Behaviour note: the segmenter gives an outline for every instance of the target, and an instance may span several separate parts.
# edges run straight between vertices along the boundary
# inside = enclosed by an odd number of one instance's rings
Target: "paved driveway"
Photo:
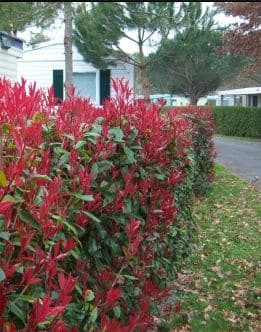
[[[217,154],[217,161],[226,166],[230,170],[234,173],[248,180],[252,181],[261,182],[261,142],[257,142],[238,140],[227,138],[216,137],[214,138]]]

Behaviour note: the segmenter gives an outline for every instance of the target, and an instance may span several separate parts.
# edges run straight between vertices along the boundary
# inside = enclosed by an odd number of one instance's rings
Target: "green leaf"
[[[20,273],[24,273],[25,266],[24,268],[24,266],[20,264],[20,265],[17,266],[16,271],[16,272]]]
[[[91,172],[93,180],[96,180],[98,173],[98,165],[95,163],[94,163],[91,168]]]
[[[33,226],[34,229],[39,229],[39,226],[37,222],[34,218],[30,213],[30,212],[24,210],[20,210],[19,208],[18,213],[18,215],[21,220],[28,223],[32,226]]]
[[[39,179],[48,180],[46,181],[52,182],[52,180],[49,176],[41,174],[33,174],[32,177],[32,179]]]
[[[125,142],[122,140],[124,136],[124,133],[120,127],[113,127],[115,128],[111,128],[109,131],[109,135],[112,136],[116,137],[114,139],[114,141],[121,142]]]
[[[71,134],[64,134],[64,136],[68,138],[73,141],[74,141],[74,136]]]
[[[94,300],[95,296],[93,291],[92,290],[88,290],[88,295],[89,296],[85,297],[85,301],[91,302],[90,301]]]
[[[42,121],[43,121],[44,117],[44,115],[45,114],[36,112],[33,116],[33,119],[32,117],[33,122],[38,123]]]
[[[86,133],[85,136],[86,137],[96,137],[100,136],[100,134],[95,132],[89,131],[91,132]]]
[[[63,219],[58,215],[52,215],[52,218],[56,219],[58,221],[62,224],[77,237],[78,236],[78,232],[76,228],[77,227],[74,227],[71,223],[66,221]]]
[[[96,228],[100,238],[103,240],[106,239],[107,235],[107,233],[105,229],[100,225],[102,224],[97,223],[96,226]]]
[[[165,180],[166,176],[164,174],[156,173],[154,174],[155,178],[157,178],[159,180]]]
[[[18,297],[19,299],[20,300],[31,303],[33,303],[35,299],[33,296],[27,295],[19,295]],[[16,299],[17,297],[17,296],[15,297]]]
[[[131,280],[137,280],[139,279],[135,277],[130,275],[121,275],[125,278]]]
[[[75,149],[78,149],[84,146],[84,144],[85,146],[87,142],[85,141],[80,141],[75,145]]]
[[[5,125],[4,123],[2,127],[3,133],[8,134],[10,132],[11,126],[11,125],[6,123]]]
[[[2,215],[0,215],[0,228],[4,228],[3,227],[5,223],[5,217]]]
[[[8,182],[6,178],[5,174],[1,169],[0,171],[0,186],[5,187],[6,186]]]
[[[7,241],[9,240],[11,234],[8,232],[0,232],[0,238],[1,238]]]
[[[138,130],[134,127],[132,130],[131,136],[130,134],[128,141],[130,142],[128,143],[133,143],[135,140],[138,134]]]
[[[107,160],[102,160],[104,161],[100,161],[96,162],[96,164],[98,167],[98,173],[99,173],[109,170],[112,166],[112,162]]]
[[[101,207],[104,207],[108,205],[109,204],[114,200],[115,196],[116,195],[108,193],[104,195],[105,197],[103,201],[103,206]]]
[[[134,153],[133,152],[130,148],[125,145],[124,144],[123,148],[129,162],[130,163],[135,163],[136,161],[134,157]]]
[[[94,199],[92,195],[84,195],[76,193],[74,194],[73,195],[73,196],[79,199],[87,202],[91,201],[95,200]]]
[[[101,223],[101,220],[95,216],[95,215],[90,212],[86,211],[83,211],[83,212],[86,216],[92,220],[97,223]]]
[[[67,154],[63,154],[63,156],[62,154],[60,158],[59,156],[59,160],[57,164],[57,167],[60,167],[66,165],[68,162],[68,156]]]
[[[79,248],[73,248],[75,249],[71,250],[71,253],[74,258],[78,260],[79,260],[81,255],[80,256],[80,252]],[[80,246],[81,248],[82,246],[82,244],[79,240],[79,233],[78,236],[76,239]]]
[[[112,215],[111,218],[113,220],[120,224],[125,225],[126,225],[126,218],[122,215]]]
[[[75,287],[75,288],[80,295],[82,296],[82,290],[80,286],[79,287],[78,282]]]
[[[133,292],[134,296],[136,296],[137,297],[141,295],[141,289],[137,287],[134,288],[134,294]]]
[[[97,319],[98,315],[98,310],[96,306],[92,311],[90,315],[89,321],[92,323],[95,323]]]
[[[124,201],[124,205],[123,210],[124,208],[124,213],[128,214],[129,216],[132,212],[132,200],[130,199],[125,199]]]
[[[22,197],[18,197],[18,195],[15,196],[15,197],[11,195],[5,195],[2,201],[10,201],[16,203],[20,203],[24,202],[24,199]]]
[[[45,193],[45,189],[42,187],[41,186],[35,198],[34,202],[36,206],[40,206],[43,201],[43,198]]]
[[[114,313],[116,318],[119,319],[121,315],[121,310],[120,305],[119,307],[118,305],[114,307],[113,310]]]
[[[89,252],[90,254],[94,254],[96,253],[98,249],[97,246],[96,239],[92,237],[92,238],[89,239],[89,247],[88,245]]]
[[[99,124],[95,124],[92,129],[88,134],[92,133],[99,134],[99,136],[102,132],[102,126]]]
[[[171,236],[175,237],[176,236],[178,232],[176,227],[170,227],[170,232]]]
[[[26,324],[26,320],[25,322],[26,316],[26,312],[20,309],[16,304],[12,302],[8,302],[8,306],[10,311],[24,323],[25,326]]]
[[[1,283],[4,279],[5,281],[6,276],[4,271],[0,266],[0,281]]]

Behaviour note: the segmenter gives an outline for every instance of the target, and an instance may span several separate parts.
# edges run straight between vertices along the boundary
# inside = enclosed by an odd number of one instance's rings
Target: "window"
[[[96,73],[94,72],[88,72],[90,73],[84,72],[86,73],[73,73],[73,85],[75,86],[76,92],[79,96],[92,99],[91,100],[91,101],[96,102]]]
[[[242,106],[242,96],[236,95],[234,97],[234,106]]]
[[[253,95],[252,98],[252,105],[253,107],[257,107],[258,105],[258,96],[257,95]]]
[[[107,99],[110,95],[110,70],[100,70],[100,104],[102,105],[105,99]]]
[[[61,100],[63,100],[63,70],[53,70],[53,79],[54,97],[55,97]]]

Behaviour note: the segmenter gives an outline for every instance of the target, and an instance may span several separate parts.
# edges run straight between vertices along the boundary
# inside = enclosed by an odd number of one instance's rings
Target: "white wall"
[[[115,66],[111,67],[111,79],[115,79],[119,78],[119,79],[123,78],[123,81],[129,81],[129,87],[132,89],[134,94],[134,66],[131,65],[127,63],[120,62]],[[116,95],[111,86],[110,93],[111,93],[111,97],[112,96]]]
[[[36,49],[25,51],[22,59],[17,62],[18,69],[17,72],[17,79],[20,80],[22,76],[29,82],[36,82],[38,87],[47,88],[53,84],[53,70],[58,69],[63,70],[65,76],[65,70],[64,47],[63,43],[54,43],[48,42],[46,43],[42,43],[40,47]],[[77,73],[92,72],[96,72],[96,104],[99,105],[100,95],[99,90],[99,70],[90,64],[85,62],[82,56],[80,55],[75,46],[73,46],[73,72]],[[133,66],[123,63],[118,63],[116,67],[111,67],[111,78],[119,78],[123,77],[129,80],[131,89],[134,85],[134,71]],[[111,95],[113,95],[112,87],[111,89]]]
[[[22,50],[18,50],[11,48],[6,50],[1,48],[0,49],[0,75],[1,77],[5,77],[11,80],[11,81],[15,81],[17,77],[17,58],[22,56]]]

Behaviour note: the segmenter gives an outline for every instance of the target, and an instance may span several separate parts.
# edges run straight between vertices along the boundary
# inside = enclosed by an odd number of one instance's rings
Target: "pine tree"
[[[176,35],[173,39],[165,41],[162,48],[158,53],[157,60],[149,66],[149,76],[155,88],[158,88],[160,92],[181,93],[189,96],[192,104],[196,106],[198,99],[217,89],[221,82],[229,76],[240,69],[242,65],[241,60],[229,55],[221,54],[217,51],[222,45],[222,31],[215,25],[214,18],[217,12],[207,10],[203,13],[200,3],[188,3],[188,10],[184,22],[184,29]]]
[[[57,15],[57,11],[61,8],[61,3],[57,2],[0,2],[0,29],[13,34],[16,35],[18,31],[23,31],[27,28],[32,26],[41,27],[42,29],[46,28],[51,25],[54,21]]]
[[[143,92],[145,100],[149,100],[149,83],[147,75],[147,68],[149,64],[154,58],[147,61],[144,53],[144,47],[156,37],[159,39],[154,45],[160,47],[169,34],[171,30],[178,27],[182,20],[183,5],[181,4],[179,9],[176,9],[176,2],[116,2],[106,3],[102,2],[100,3],[92,3],[91,9],[87,10],[86,5],[79,6],[75,18],[74,40],[76,45],[86,61],[90,62],[98,68],[106,68],[111,65],[120,60],[127,62],[134,65],[139,69],[142,80]],[[126,52],[120,45],[120,39],[125,38],[131,43],[136,44],[138,51],[138,55],[133,56],[130,52]],[[136,36],[130,33],[134,32]]]

